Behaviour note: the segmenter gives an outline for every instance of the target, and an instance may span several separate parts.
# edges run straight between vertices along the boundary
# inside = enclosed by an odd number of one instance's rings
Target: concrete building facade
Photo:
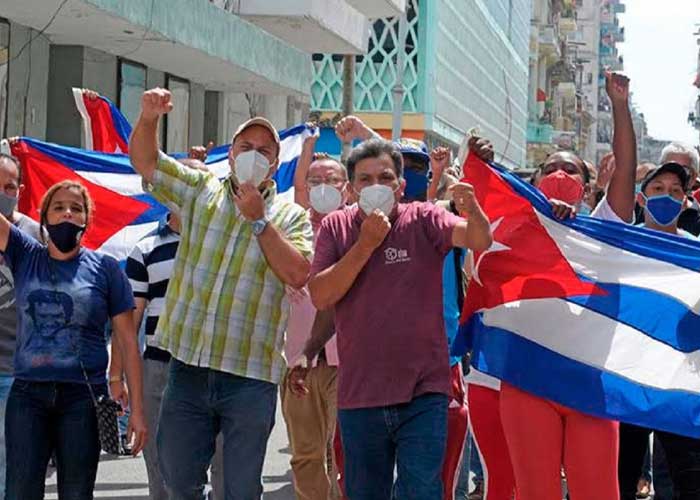
[[[614,33],[606,23],[610,20],[610,12],[622,12],[625,8],[616,0],[534,0],[532,15],[532,28],[530,42],[530,77],[528,114],[527,163],[531,168],[539,164],[552,152],[559,150],[573,150],[587,160],[595,161],[598,155],[600,131],[600,111],[608,101],[604,91],[603,63],[615,69],[622,69],[616,58],[613,65],[609,59],[613,55],[608,47],[621,40],[624,33],[621,29]],[[610,7],[610,3],[616,3],[617,7]]]
[[[528,44],[530,0],[408,0],[407,5],[408,31],[403,82],[404,86],[402,135],[425,140],[430,146],[441,144],[457,147],[468,130],[475,127],[494,142],[496,151],[503,152],[496,159],[512,167],[523,165],[525,158],[525,136],[527,117]],[[354,110],[364,121],[387,137],[391,136],[392,102],[392,88],[396,81],[396,61],[398,42],[399,18],[381,18],[374,22],[367,55],[356,57],[355,69]],[[313,56],[315,73],[311,93],[311,108],[319,112],[328,140],[323,149],[340,151],[330,129],[341,110],[343,59],[338,53],[318,53]]]
[[[357,54],[366,53],[371,15],[395,15],[405,9],[405,0],[379,0],[367,3],[360,0],[280,0],[273,3],[263,0],[4,0],[0,5],[0,136],[25,135],[69,145],[81,144],[80,122],[72,98],[70,87],[90,88],[114,100],[130,121],[137,118],[142,90],[158,85],[171,89],[177,109],[165,119],[161,137],[163,147],[171,152],[211,140],[217,143],[227,142],[238,125],[253,114],[266,114],[280,129],[304,120],[308,113],[313,72],[310,51],[319,49]]]

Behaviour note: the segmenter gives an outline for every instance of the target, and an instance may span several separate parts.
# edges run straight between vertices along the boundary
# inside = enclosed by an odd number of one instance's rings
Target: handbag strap
[[[97,408],[98,402],[88,376],[87,371],[82,361],[80,348],[77,344],[77,339],[75,339],[73,335],[68,335],[71,347],[79,362],[83,376],[92,400]],[[52,259],[48,255],[48,265],[50,273],[50,279],[55,293],[59,292],[57,288],[56,281]],[[72,326],[68,321],[64,321],[64,325],[56,330],[57,333],[62,328],[68,328]]]

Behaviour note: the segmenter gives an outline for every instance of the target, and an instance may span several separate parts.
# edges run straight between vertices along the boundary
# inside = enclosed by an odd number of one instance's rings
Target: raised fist
[[[171,101],[171,93],[167,89],[159,88],[158,87],[144,92],[142,98],[142,116],[147,119],[156,119],[169,112],[173,109],[173,105]]]
[[[381,245],[391,229],[391,224],[387,216],[377,209],[366,217],[362,224],[360,229],[359,242],[363,247],[372,252]]]
[[[369,139],[373,136],[373,132],[357,116],[350,115],[343,118],[336,124],[335,128],[336,134],[342,143],[351,142],[356,139],[360,139],[365,140]]]
[[[630,79],[619,73],[607,72],[605,73],[606,83],[606,90],[609,97],[613,104],[620,103],[627,104],[629,97],[629,89]]]

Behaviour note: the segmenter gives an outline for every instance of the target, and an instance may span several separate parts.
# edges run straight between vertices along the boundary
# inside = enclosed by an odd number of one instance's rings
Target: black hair
[[[573,155],[580,163],[581,168],[580,168],[584,183],[584,186],[588,186],[591,181],[591,175],[585,162],[582,158],[575,153],[570,151],[557,151],[550,156],[561,153],[567,153]],[[546,160],[538,166],[540,173],[544,168],[546,164]]]
[[[351,152],[347,160],[347,169],[350,180],[354,179],[355,168],[358,162],[370,158],[378,158],[385,154],[391,157],[396,173],[399,178],[403,178],[403,158],[398,148],[392,142],[377,138],[373,138],[363,142],[354,148]]]

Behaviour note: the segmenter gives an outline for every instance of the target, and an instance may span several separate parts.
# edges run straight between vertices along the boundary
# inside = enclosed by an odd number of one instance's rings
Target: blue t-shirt
[[[80,364],[81,360],[91,383],[105,383],[108,360],[105,326],[109,318],[134,308],[133,294],[127,278],[115,259],[106,255],[82,248],[76,257],[67,261],[55,260],[49,256],[47,247],[13,226],[4,255],[14,277],[18,318],[17,343],[14,359],[15,378],[25,380],[84,383],[85,379]]]
[[[448,338],[448,345],[450,348],[457,334],[459,327],[459,320],[461,315],[461,311],[457,304],[458,300],[457,287],[457,270],[455,264],[454,252],[460,252],[460,274],[464,261],[464,251],[460,249],[453,249],[447,255],[444,260],[443,267],[443,313],[446,333]],[[460,356],[450,356],[450,366],[453,366],[462,360]]]

